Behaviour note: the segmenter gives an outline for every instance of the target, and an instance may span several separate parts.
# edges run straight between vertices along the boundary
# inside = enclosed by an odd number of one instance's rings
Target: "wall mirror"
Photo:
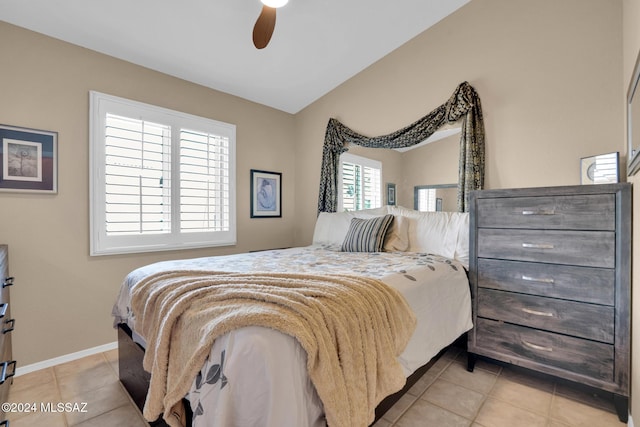
[[[640,170],[640,94],[638,90],[638,85],[640,77],[640,52],[639,54],[632,75],[627,94],[627,138],[628,148],[627,152],[628,162],[627,172],[629,176],[634,175]]]
[[[388,184],[395,184],[396,204],[412,209],[436,211],[457,211],[457,194],[460,136],[461,127],[443,127],[424,142],[408,149],[368,148],[350,144],[348,153],[368,158],[382,163],[382,172],[381,185],[383,194],[386,194]]]
[[[457,184],[426,185],[418,185],[414,186],[414,202],[413,209],[420,211],[433,212],[448,211],[453,212],[457,210]]]

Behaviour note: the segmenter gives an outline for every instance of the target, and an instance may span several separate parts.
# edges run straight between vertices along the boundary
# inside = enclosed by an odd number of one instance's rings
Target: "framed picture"
[[[396,185],[393,183],[387,183],[387,205],[396,205]]]
[[[442,198],[436,198],[436,210],[437,212],[441,212],[442,210]]]
[[[281,173],[258,170],[251,169],[251,191],[251,218],[270,217],[281,217],[281,191],[282,193]]]
[[[0,191],[13,192],[57,193],[57,132],[30,129],[4,125],[0,125]]]
[[[581,160],[581,185],[615,183],[619,182],[619,152],[614,152],[583,158]]]

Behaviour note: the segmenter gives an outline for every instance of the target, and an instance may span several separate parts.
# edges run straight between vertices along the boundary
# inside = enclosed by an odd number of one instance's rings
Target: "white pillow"
[[[469,218],[468,213],[450,212],[420,212],[399,206],[391,209],[393,215],[405,217],[408,221],[408,235],[409,245],[407,250],[413,252],[427,252],[458,260],[468,267],[469,246]]]
[[[357,211],[333,213],[321,212],[317,219],[312,240],[313,244],[329,244],[342,245],[348,231],[350,223],[352,218],[359,218],[368,219],[377,216],[381,216],[389,213],[389,207],[385,206],[379,208]]]

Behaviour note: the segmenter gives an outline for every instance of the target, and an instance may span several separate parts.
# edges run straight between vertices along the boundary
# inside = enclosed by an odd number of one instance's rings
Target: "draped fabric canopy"
[[[484,180],[484,126],[479,96],[473,87],[467,82],[463,82],[456,89],[448,101],[417,121],[401,129],[387,135],[372,137],[368,137],[357,133],[332,117],[329,121],[325,134],[318,204],[318,212],[333,212],[337,211],[338,191],[338,175],[340,155],[347,150],[350,143],[366,147],[379,148],[399,148],[408,147],[422,142],[444,125],[462,119],[462,127],[460,143],[459,175],[458,186],[458,210],[462,212],[469,211],[469,191],[483,188]]]

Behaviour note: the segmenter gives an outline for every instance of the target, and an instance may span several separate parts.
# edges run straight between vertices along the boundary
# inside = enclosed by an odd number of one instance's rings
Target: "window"
[[[416,210],[426,212],[436,212],[436,188],[416,188],[416,201],[417,203]]]
[[[343,153],[340,158],[340,174],[338,182],[342,189],[339,193],[338,207],[338,211],[352,211],[382,207],[382,189],[381,185],[382,167],[381,162],[348,153]]]
[[[235,205],[235,126],[220,122],[91,91],[91,255],[126,253],[227,245],[236,244]]]

